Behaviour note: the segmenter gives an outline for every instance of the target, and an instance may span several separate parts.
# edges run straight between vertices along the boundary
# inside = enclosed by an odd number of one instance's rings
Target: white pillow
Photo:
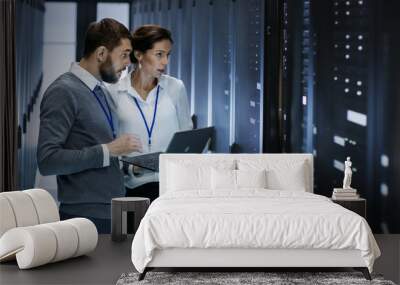
[[[240,188],[266,188],[267,186],[267,179],[266,172],[265,168],[260,170],[236,170],[237,183],[237,187]]]
[[[214,190],[222,189],[229,190],[235,190],[236,188],[236,170],[225,169],[220,169],[212,168],[211,173],[211,188]]]
[[[214,161],[210,163],[198,162],[183,161],[179,161],[169,162],[167,166],[168,175],[166,183],[167,187],[167,191],[176,191],[195,190],[193,189],[202,190],[211,190],[211,168],[222,169],[234,169],[235,165],[235,161],[231,160],[232,161]]]
[[[214,190],[237,190],[241,188],[266,188],[266,170],[231,170],[217,169],[213,168],[211,172],[211,188]]]
[[[181,191],[197,189],[205,189],[209,188],[210,182],[209,184],[210,179],[206,177],[210,176],[211,167],[190,167],[180,164],[170,163],[168,170],[169,174],[167,182],[168,182],[168,189],[172,191]]]
[[[243,159],[238,161],[238,166],[239,170],[243,170],[266,169],[266,178],[267,184],[266,188],[276,190],[302,191],[306,191],[309,187],[310,181],[308,181],[309,173],[309,169],[308,164],[306,160],[283,160],[267,161],[258,159],[256,160]]]
[[[306,179],[304,173],[304,167],[298,164],[298,167],[289,169],[285,171],[274,169],[267,171],[267,175],[268,187],[270,189],[276,190],[280,190],[301,191],[306,192],[307,186]]]

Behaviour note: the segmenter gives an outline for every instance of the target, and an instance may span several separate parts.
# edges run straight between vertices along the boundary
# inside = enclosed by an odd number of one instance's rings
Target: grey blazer
[[[103,168],[103,152],[101,144],[106,144],[113,140],[111,129],[104,113],[92,92],[80,79],[71,72],[67,72],[55,80],[48,88],[44,94],[40,109],[40,128],[37,155],[37,159],[40,172],[44,175],[57,175],[58,195],[60,203],[60,211],[70,214],[99,218],[110,218],[110,205],[112,197],[120,197],[125,195],[122,175],[117,158],[110,158],[110,166]],[[115,127],[117,124],[117,117],[114,112],[113,116]]]

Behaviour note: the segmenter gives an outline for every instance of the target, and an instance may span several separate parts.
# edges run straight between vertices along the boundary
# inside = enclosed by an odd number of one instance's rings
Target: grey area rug
[[[372,275],[373,281],[366,280],[360,272],[148,272],[144,280],[138,281],[139,273],[132,273],[122,274],[116,284],[119,285],[138,285],[155,284],[159,285],[168,284],[175,285],[198,284],[228,285],[265,284],[281,285],[302,284],[325,284],[332,285],[363,284],[396,285],[392,281],[384,280],[382,276],[378,275]]]

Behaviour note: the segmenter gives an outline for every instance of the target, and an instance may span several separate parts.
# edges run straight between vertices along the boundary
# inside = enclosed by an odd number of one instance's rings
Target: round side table
[[[112,219],[111,230],[111,235],[112,241],[124,241],[127,237],[127,212],[134,212],[134,233],[135,233],[150,204],[150,199],[141,197],[122,197],[120,198],[113,198],[111,205],[111,215]]]

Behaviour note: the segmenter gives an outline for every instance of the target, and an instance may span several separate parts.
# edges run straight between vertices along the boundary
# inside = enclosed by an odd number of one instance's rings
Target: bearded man
[[[84,217],[93,221],[100,233],[110,233],[110,204],[112,198],[125,196],[123,176],[120,170],[118,156],[141,150],[140,140],[132,134],[122,134],[117,139],[117,118],[114,104],[103,82],[116,83],[122,72],[130,63],[130,54],[132,49],[129,30],[120,23],[112,19],[104,19],[90,25],[86,33],[83,58],[77,63],[72,64],[70,70],[59,77],[47,88],[42,100],[40,110],[40,126],[37,157],[39,170],[42,175],[57,175],[58,197],[60,204],[59,212],[61,220],[77,217]]]

